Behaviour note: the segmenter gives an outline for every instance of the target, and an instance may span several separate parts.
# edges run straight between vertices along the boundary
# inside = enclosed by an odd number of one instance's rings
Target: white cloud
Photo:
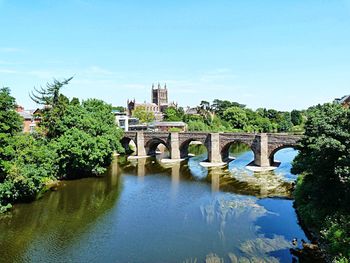
[[[23,50],[18,48],[12,47],[0,47],[0,52],[6,53],[19,52]]]
[[[14,70],[10,69],[0,69],[0,74],[17,74],[18,72]]]

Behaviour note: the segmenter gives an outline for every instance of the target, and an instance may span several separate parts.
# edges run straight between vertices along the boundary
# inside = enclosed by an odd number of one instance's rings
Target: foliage
[[[56,162],[57,156],[55,152],[47,142],[42,140],[36,139],[31,135],[25,134],[19,134],[9,139],[9,144],[5,151],[6,151],[7,161],[4,161],[6,176],[4,180],[0,185],[0,203],[2,206],[17,202],[25,202],[33,200],[48,180],[51,180],[57,177],[57,164]]]
[[[298,180],[295,195],[296,203],[299,213],[306,224],[319,230],[323,229],[324,238],[329,244],[331,252],[335,254],[341,253],[347,257],[350,257],[350,248],[349,239],[344,237],[349,237],[349,224],[345,223],[350,217],[350,208],[348,204],[350,203],[350,112],[339,105],[331,104],[326,104],[313,107],[308,110],[308,119],[305,125],[305,135],[300,144],[300,152],[294,161],[292,172],[298,174],[302,174]]]
[[[112,159],[113,148],[112,148],[109,139],[103,136],[93,136],[77,128],[73,128],[68,130],[61,136],[52,143],[58,155],[59,171],[62,176],[73,178],[91,175],[99,175],[106,171],[106,167],[111,163]]]
[[[212,111],[221,118],[223,117],[224,111],[231,107],[234,107],[245,108],[245,105],[237,103],[238,102],[229,102],[231,101],[215,99],[213,102],[213,104],[211,106]]]
[[[58,153],[60,172],[65,177],[73,176],[74,177],[83,175],[100,174],[106,170],[105,167],[109,165],[111,161],[111,157],[114,151],[123,152],[123,148],[119,142],[122,136],[122,131],[116,127],[114,117],[111,113],[112,107],[102,101],[93,99],[82,102],[82,105],[70,105],[66,108],[66,112],[57,125],[57,129],[59,137],[54,140],[54,147]]]
[[[221,100],[215,99],[211,105],[208,101],[203,101],[196,107],[198,115],[183,115],[183,121],[188,123],[191,121],[202,121],[207,127],[206,131],[221,132],[234,132],[238,131],[253,132],[295,132],[302,133],[305,114],[303,111],[293,111],[293,116],[288,112],[283,112],[272,109],[260,108],[255,111],[245,107],[245,105],[225,100]],[[292,116],[294,121],[297,125],[292,123]]]
[[[279,114],[277,119],[278,129],[279,132],[287,132],[291,130],[293,126],[293,124],[291,120],[291,116],[289,112],[284,112]]]
[[[174,107],[168,107],[165,111],[164,120],[169,121],[182,121],[184,113],[181,110]]]
[[[13,135],[22,130],[22,119],[15,111],[16,104],[15,103],[15,99],[11,96],[10,95],[10,89],[8,88],[4,88],[0,89],[0,133],[4,133],[6,134]]]
[[[172,128],[169,128],[169,132],[180,132],[183,130],[180,128],[174,127],[170,127]]]
[[[209,131],[210,129],[210,127],[203,122],[199,121],[189,121],[188,124],[188,130],[191,131]]]
[[[343,215],[335,214],[337,215],[327,217],[325,221],[326,225],[321,232],[324,237],[329,243],[329,249],[332,254],[340,254],[345,257],[350,258],[350,215]]]
[[[132,115],[133,117],[138,118],[141,123],[149,123],[155,120],[155,116],[153,112],[149,111],[148,112],[144,106],[138,106],[133,110]]]
[[[343,202],[350,202],[350,144],[350,126],[349,111],[338,105],[329,104],[315,106],[310,112],[308,120],[305,127],[305,136],[301,142],[300,154],[296,157],[293,168],[293,173],[305,173],[304,183],[313,185],[318,190],[313,192],[310,201],[319,204],[319,206],[328,208],[341,207]]]
[[[60,93],[62,87],[68,84],[71,78],[60,82],[55,80],[53,84],[47,84],[46,88],[37,89],[31,94],[31,98],[44,106],[42,113],[41,133],[30,135],[20,133],[22,121],[20,117],[15,111],[15,99],[11,96],[8,88],[0,89],[0,209],[0,213],[10,209],[12,203],[33,201],[48,182],[64,177],[77,177],[101,174],[106,171],[106,167],[111,164],[113,151],[124,152],[120,142],[123,133],[116,125],[111,106],[99,100],[91,99],[81,103],[77,98],[70,100]]]
[[[10,88],[2,88],[0,91],[0,151],[0,183],[2,183],[5,178],[5,162],[13,158],[7,154],[8,148],[10,145],[10,138],[22,130],[22,119],[16,111],[15,113],[15,100],[10,94]]]
[[[292,110],[294,111],[291,111],[291,122],[292,122],[294,126],[301,125],[303,121],[303,117],[301,111],[296,110]]]
[[[126,108],[122,106],[113,106],[112,109],[116,111],[123,112],[127,111],[126,110]]]
[[[248,120],[245,110],[239,107],[235,106],[233,107],[231,107],[225,110],[223,114],[223,119],[230,123],[233,128],[238,129],[243,129]]]
[[[47,83],[46,88],[34,89],[30,96],[33,101],[43,106],[40,127],[44,128],[43,129],[43,133],[49,138],[53,138],[58,137],[57,124],[64,115],[65,114],[65,110],[69,102],[68,98],[61,94],[61,89],[71,81],[73,77],[71,77],[62,81],[54,80],[53,83]],[[75,104],[78,102],[74,99],[73,104]]]

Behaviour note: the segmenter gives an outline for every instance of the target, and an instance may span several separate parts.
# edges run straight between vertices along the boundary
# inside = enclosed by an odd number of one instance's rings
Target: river
[[[193,146],[192,152],[198,155],[180,164],[163,164],[156,158],[129,160],[122,156],[114,160],[106,175],[96,178],[88,178],[71,181],[63,181],[57,191],[49,191],[40,199],[32,203],[15,205],[13,211],[0,218],[0,262],[184,262],[188,263],[205,262],[292,262],[290,251],[292,238],[307,239],[297,220],[290,194],[291,184],[297,177],[289,172],[296,153],[293,149],[285,149],[278,152],[275,158],[281,161],[280,167],[273,172],[255,173],[250,172],[244,168],[253,158],[253,153],[242,146],[232,147],[231,156],[236,158],[228,166],[221,168],[203,168],[198,163],[205,158],[205,153]]]

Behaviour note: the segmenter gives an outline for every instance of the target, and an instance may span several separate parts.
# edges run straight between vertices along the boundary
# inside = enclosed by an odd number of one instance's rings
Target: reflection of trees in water
[[[273,172],[261,173],[251,173],[245,170],[241,169],[236,169],[231,171],[226,167],[214,167],[208,169],[208,175],[205,179],[207,182],[212,183],[219,180],[219,188],[221,191],[247,195],[251,195],[259,197],[281,197],[290,198],[292,191],[292,184],[284,180],[283,176],[277,175]]]
[[[236,157],[249,151],[251,151],[251,148],[246,144],[237,142],[232,144],[229,149],[229,155],[235,157]]]
[[[33,261],[33,258],[23,258],[34,255],[27,255],[28,252],[40,256],[41,253],[51,255],[57,255],[57,250],[71,245],[85,233],[89,232],[89,227],[95,225],[94,223],[106,214],[115,204],[118,199],[121,189],[120,172],[117,161],[114,161],[108,171],[106,176],[99,178],[89,178],[72,181],[62,181],[58,191],[47,193],[42,200],[39,200],[30,204],[23,204],[15,206],[11,217],[3,218],[0,222],[0,254],[5,262],[10,262]],[[45,237],[44,241],[40,237]]]
[[[199,143],[197,144],[190,144],[188,148],[188,153],[196,156],[200,155],[205,154],[207,153],[207,149],[206,148],[203,144]]]
[[[278,174],[273,171],[267,172],[252,173],[244,169],[234,169],[227,173],[222,180],[222,185],[223,189],[229,189],[232,182],[240,184],[240,185],[245,187],[256,194],[253,195],[260,197],[282,197],[291,198],[292,192],[293,187],[291,182],[285,180],[283,174]]]

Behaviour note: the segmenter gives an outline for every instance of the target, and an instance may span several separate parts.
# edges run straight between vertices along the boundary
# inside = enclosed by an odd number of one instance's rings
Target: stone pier
[[[274,165],[274,154],[280,149],[290,147],[298,148],[298,143],[302,136],[297,135],[265,133],[216,133],[194,132],[126,132],[122,141],[125,148],[127,142],[134,141],[137,148],[137,158],[141,158],[150,155],[155,155],[158,145],[162,144],[169,150],[170,156],[169,162],[181,160],[181,158],[188,158],[188,148],[191,142],[195,141],[202,144],[207,148],[208,156],[208,161],[204,163],[204,166],[219,166],[230,160],[229,155],[230,146],[235,143],[243,143],[249,146],[254,154],[254,159],[252,165],[256,167],[268,168]]]

